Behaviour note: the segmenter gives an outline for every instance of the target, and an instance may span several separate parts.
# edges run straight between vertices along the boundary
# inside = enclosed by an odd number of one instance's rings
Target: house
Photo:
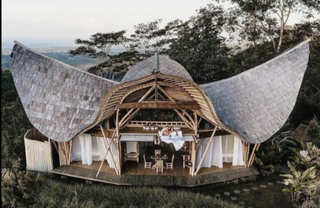
[[[163,55],[155,55],[132,66],[120,82],[106,79],[81,70],[40,54],[16,41],[11,54],[11,69],[15,85],[27,116],[35,128],[25,133],[27,170],[43,171],[114,184],[130,185],[159,185],[190,186],[225,181],[258,174],[252,166],[258,146],[277,132],[287,120],[295,104],[307,65],[309,54],[309,40],[307,40],[267,62],[228,79],[200,85],[194,82],[183,66]],[[171,137],[162,135],[161,130],[167,126],[175,127],[175,133]],[[155,157],[154,150],[160,151],[160,157]],[[159,160],[164,160],[164,165],[157,165]],[[172,164],[173,168],[166,168],[166,163]]]

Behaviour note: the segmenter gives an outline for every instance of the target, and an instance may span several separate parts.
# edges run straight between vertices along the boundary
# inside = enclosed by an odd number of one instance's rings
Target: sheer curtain
[[[110,168],[114,168],[114,163],[113,163],[111,155],[109,151],[108,154],[106,158],[104,158],[107,150],[107,144],[104,139],[103,137],[94,137],[89,134],[82,134],[73,139],[73,143],[71,161],[78,161],[82,160],[82,164],[86,164],[91,165],[93,160],[96,161],[101,161],[106,159],[110,167]],[[118,152],[113,142],[112,143],[110,138],[106,138],[111,145],[110,150],[112,153],[114,157],[114,159],[118,166]]]
[[[72,140],[72,150],[71,161],[80,161],[82,157],[81,154],[81,148],[80,139],[78,135],[77,137]]]
[[[205,167],[218,166],[219,168],[223,168],[223,162],[232,163],[233,166],[244,165],[243,154],[242,141],[232,135],[225,135],[223,136],[214,136],[213,140],[208,148],[208,150],[200,167]],[[196,158],[196,168],[199,165],[210,138],[205,138],[201,144],[197,151]]]
[[[232,135],[225,135],[223,136],[222,137],[222,157],[223,162],[231,163],[233,159],[234,147],[234,136]]]
[[[232,163],[233,166],[242,165],[244,165],[243,154],[243,149],[241,140],[236,137],[234,137],[234,151]]]
[[[91,165],[92,163],[92,148],[91,135],[89,134],[82,134],[73,139],[72,150],[71,161],[78,161],[82,160],[82,164],[86,164]]]
[[[82,164],[86,164],[91,165],[92,163],[92,146],[91,135],[89,134],[82,134],[80,135],[79,135],[81,147],[81,152]]]
[[[222,136],[218,136],[214,138],[213,143],[213,153],[212,157],[213,157],[212,165],[217,166],[220,168],[223,168],[223,162],[222,151],[223,153],[222,148]]]
[[[223,167],[222,158],[222,153],[221,136],[215,136],[213,139],[213,140],[208,148],[208,150],[200,167],[206,167],[217,166],[221,168]],[[199,164],[204,153],[210,138],[205,138],[204,140],[198,149],[196,157],[196,166],[197,168]]]

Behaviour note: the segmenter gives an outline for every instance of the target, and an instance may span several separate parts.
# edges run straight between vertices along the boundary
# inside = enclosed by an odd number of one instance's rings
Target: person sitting
[[[169,132],[170,136],[178,136],[178,134],[175,130],[174,127],[170,127],[170,128]]]
[[[166,126],[162,132],[162,136],[168,136],[170,134],[170,130],[169,126]]]

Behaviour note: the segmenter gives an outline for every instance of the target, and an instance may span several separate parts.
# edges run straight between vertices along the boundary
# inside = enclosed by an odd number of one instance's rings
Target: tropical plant
[[[19,159],[5,158],[2,160],[1,175],[2,183],[7,184],[12,184],[16,182],[18,178],[19,173],[22,169],[22,167],[21,163]]]
[[[293,202],[299,202],[301,198],[302,197],[309,196],[307,195],[312,193],[313,194],[318,188],[319,190],[319,184],[320,186],[319,180],[316,179],[317,175],[316,174],[317,170],[315,166],[309,168],[303,172],[297,171],[293,165],[288,161],[288,166],[290,169],[291,173],[289,174],[282,174],[280,175],[287,178],[285,179],[284,180],[284,184],[290,188],[286,188],[282,190],[291,194],[291,198]]]
[[[307,129],[307,133],[310,141],[311,141],[315,144],[317,145],[317,143],[319,148],[320,146],[320,124],[316,116],[314,116],[314,118],[310,121],[308,126]]]
[[[319,148],[315,145],[313,145],[310,141],[302,146],[303,149],[299,150],[292,148],[292,149],[296,154],[294,160],[297,165],[301,165],[307,168],[309,168],[313,166],[319,167],[320,169],[320,148]]]

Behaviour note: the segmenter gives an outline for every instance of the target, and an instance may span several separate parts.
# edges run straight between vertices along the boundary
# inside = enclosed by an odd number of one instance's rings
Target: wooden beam
[[[125,119],[127,120],[125,120],[121,123],[120,124],[120,128],[122,128],[123,127],[125,123],[128,123],[126,122],[130,120],[141,110],[139,109],[135,109],[135,110],[130,116]]]
[[[191,142],[191,157],[192,167],[190,168],[190,172],[191,176],[194,176],[195,163],[196,155],[196,147],[195,142]]]
[[[104,156],[102,161],[101,162],[100,166],[96,175],[97,178],[100,172],[105,159],[106,158],[109,151],[110,151],[111,156],[113,163],[115,167],[115,171],[117,175],[118,173],[118,172],[115,161],[114,160],[112,153],[110,149],[112,142],[109,143],[107,140],[107,138],[106,138],[102,127],[100,124],[100,128],[103,135],[104,140],[106,141],[107,149],[105,156]],[[114,132],[112,137],[111,138],[112,141],[114,137],[116,132]]]
[[[119,175],[121,175],[122,165],[122,156],[121,151],[122,153],[121,143],[119,139],[118,144],[118,149],[117,147],[118,151],[118,162],[119,172],[118,170]]]
[[[183,113],[182,115],[186,115],[192,123],[194,126],[195,123],[191,116],[185,111],[187,110],[183,110],[182,109]]]
[[[140,98],[138,102],[140,102],[144,100],[152,91],[155,87],[154,86],[152,87]],[[126,117],[130,115],[130,113],[135,109],[130,109],[130,110],[120,121],[120,127],[122,126],[124,122]]]
[[[244,141],[243,142],[243,149],[244,163],[245,167],[248,167],[248,163],[249,161],[248,162],[249,157],[248,159],[249,154],[250,146],[248,142]]]
[[[116,140],[120,139],[119,138],[119,109],[117,109],[116,114],[116,119],[115,123],[116,127]]]
[[[132,108],[136,109],[140,108],[141,109],[183,109],[194,110],[199,109],[197,102],[193,101],[176,102],[168,101],[155,101],[157,102],[151,101],[145,101],[147,102],[128,103],[117,104],[117,109],[132,109]]]
[[[256,144],[254,146],[250,157],[248,166],[250,167],[253,163],[256,155],[255,154],[255,153],[258,149],[260,145],[260,143]]]
[[[183,121],[187,124],[190,129],[192,129],[192,124],[181,114],[178,110],[174,109],[174,110]]]
[[[197,169],[194,174],[194,175],[198,175],[197,174],[203,162],[204,158],[206,154],[213,139],[215,133],[217,129],[217,126],[216,126],[214,131],[213,132],[207,145],[205,150],[204,154],[203,154],[199,164],[198,165]]]
[[[194,112],[194,127],[195,135],[198,135],[198,121],[196,112],[194,110],[193,114]]]

